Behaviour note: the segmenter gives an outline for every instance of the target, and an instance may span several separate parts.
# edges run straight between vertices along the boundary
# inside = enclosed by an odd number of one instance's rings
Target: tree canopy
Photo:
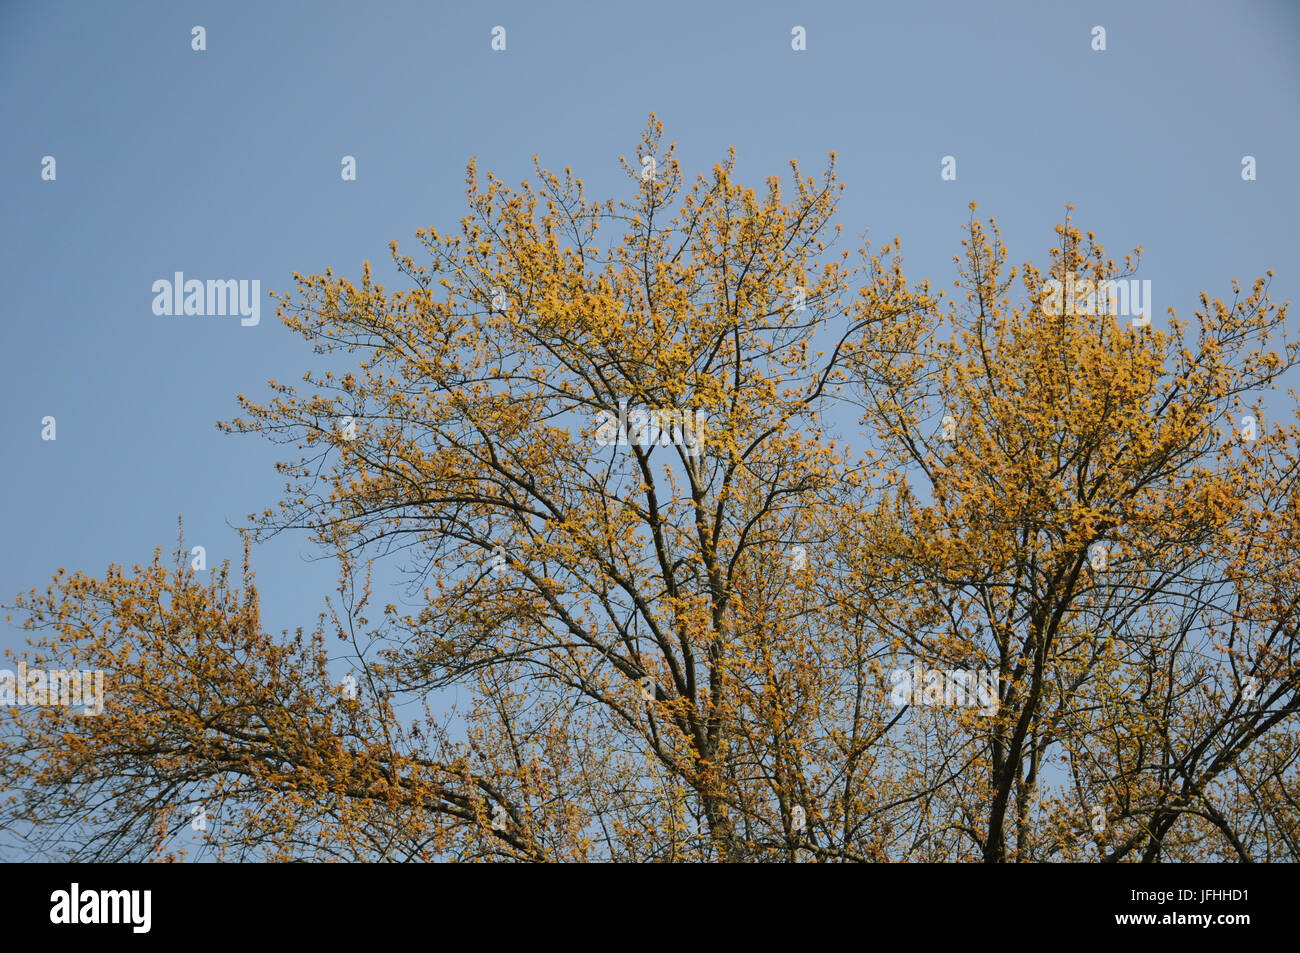
[[[297,275],[278,312],[323,358],[296,386],[277,382],[220,428],[285,444],[283,498],[252,520],[243,568],[198,574],[184,556],[96,576],[66,570],[10,607],[34,634],[27,664],[107,672],[102,715],[43,705],[0,708],[0,824],[42,853],[82,859],[175,859],[200,803],[223,818],[205,837],[222,858],[724,861],[1300,860],[1297,628],[1300,588],[1297,425],[1263,418],[1262,398],[1300,359],[1264,276],[1222,300],[1201,292],[1193,319],[1128,320],[1108,297],[1053,299],[1054,288],[1135,281],[1141,249],[1117,262],[1066,214],[1042,267],[1012,265],[995,221],[970,217],[952,293],[905,279],[899,242],[841,250],[835,154],[820,175],[769,176],[758,191],[734,179],[734,153],[689,183],[653,114],[627,170],[627,198],[592,201],[570,168],[510,187],[468,165],[467,214],[455,231],[420,230],[418,255],[390,246],[401,289],[333,274]],[[263,629],[250,561],[258,537],[302,530],[339,564],[339,595],[314,629],[276,635]],[[401,560],[424,593],[414,609],[384,601],[369,574],[376,560]],[[339,638],[356,649],[355,691],[341,691],[329,654]],[[451,688],[470,701],[453,711],[444,702]]]

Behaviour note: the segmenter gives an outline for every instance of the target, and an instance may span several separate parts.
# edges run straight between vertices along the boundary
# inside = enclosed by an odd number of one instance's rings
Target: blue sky
[[[1189,3],[680,3],[223,3],[0,4],[0,168],[4,229],[0,241],[0,434],[6,454],[0,508],[0,601],[47,581],[60,566],[101,574],[108,563],[148,562],[156,545],[170,552],[181,515],[189,545],[205,545],[209,567],[241,553],[235,524],[278,500],[277,448],[256,438],[221,435],[213,422],[236,415],[235,394],[265,397],[267,379],[295,380],[314,363],[309,346],[279,325],[265,291],[290,289],[292,271],[358,274],[365,258],[385,272],[391,238],[412,250],[417,227],[452,228],[463,215],[466,160],[513,183],[531,174],[533,152],[552,168],[574,167],[593,196],[626,193],[617,155],[632,156],[649,111],[656,111],[689,176],[707,170],[735,144],[740,178],[756,185],[795,158],[812,174],[835,149],[847,190],[839,213],[848,246],[866,228],[875,243],[901,235],[909,277],[949,288],[970,200],[998,220],[1014,259],[1044,263],[1065,202],[1116,258],[1140,243],[1159,323],[1170,305],[1189,318],[1201,288],[1219,296],[1273,267],[1275,300],[1295,299],[1300,280],[1298,85],[1300,78],[1300,5],[1287,2]],[[283,536],[254,550],[267,627],[312,626],[336,575],[300,537]],[[244,328],[237,317],[154,316],[152,283],[182,270],[187,277],[259,279],[264,294],[261,324]],[[957,181],[940,181],[940,158],[957,158]],[[1258,180],[1241,181],[1242,156],[1256,156]],[[340,179],[342,156],[357,157],[357,181]],[[1091,50],[1092,26],[1106,27],[1107,51]],[[507,27],[507,50],[490,49],[493,26]],[[57,417],[57,441],[41,441],[44,416]],[[807,50],[791,50],[792,26],[806,28]],[[192,26],[206,28],[206,51],[191,50]],[[57,179],[41,179],[44,155],[56,157]],[[22,633],[3,628],[0,648],[20,645]]]

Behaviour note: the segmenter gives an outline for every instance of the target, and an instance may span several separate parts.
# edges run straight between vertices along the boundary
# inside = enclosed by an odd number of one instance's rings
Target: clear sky
[[[656,111],[690,178],[737,147],[739,178],[756,185],[795,158],[812,174],[835,149],[847,190],[839,215],[849,242],[868,228],[875,243],[901,235],[909,277],[949,288],[970,200],[998,219],[1015,261],[1045,262],[1065,202],[1116,258],[1142,244],[1158,324],[1170,305],[1189,318],[1201,288],[1227,299],[1230,282],[1275,270],[1274,299],[1300,298],[1300,134],[1300,2],[731,2],[308,3],[222,2],[0,3],[0,212],[0,379],[4,493],[0,495],[0,601],[47,581],[60,566],[100,574],[109,563],[147,562],[159,544],[169,553],[182,515],[189,545],[205,545],[209,566],[240,556],[235,524],[278,500],[277,448],[254,437],[221,435],[213,422],[236,415],[235,394],[265,398],[267,379],[297,380],[313,364],[309,346],[279,325],[265,291],[290,289],[292,271],[358,274],[366,258],[385,276],[391,238],[414,253],[417,227],[453,228],[464,213],[464,167],[471,156],[512,184],[531,174],[533,152],[553,169],[571,165],[594,197],[627,190],[616,156],[632,156],[649,111]],[[306,538],[282,537],[254,551],[267,627],[312,626],[335,575],[331,563],[312,563]],[[188,277],[260,280],[261,324],[242,327],[238,317],[155,316],[152,283],[180,271]],[[341,180],[342,156],[356,157],[357,181]],[[940,180],[942,156],[957,159],[956,181]],[[1244,155],[1256,157],[1257,181],[1242,181]],[[41,440],[44,416],[57,418],[57,440]],[[193,26],[206,28],[206,51],[191,50]],[[495,25],[506,27],[506,51],[490,49]],[[1092,50],[1092,27],[1106,27],[1106,51]],[[792,27],[805,27],[806,51],[791,50]],[[2,628],[0,648],[21,644],[21,632]],[[42,157],[55,157],[56,179],[42,179]]]

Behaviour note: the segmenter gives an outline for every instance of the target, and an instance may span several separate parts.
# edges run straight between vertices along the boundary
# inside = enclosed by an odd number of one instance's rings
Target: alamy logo
[[[151,890],[121,890],[81,891],[78,883],[73,882],[70,891],[59,890],[51,894],[52,907],[49,920],[55,924],[132,924],[134,934],[147,933],[151,930]]]
[[[999,705],[997,673],[992,670],[947,670],[925,669],[918,661],[911,669],[893,669],[890,678],[893,687],[889,698],[896,707],[908,704],[920,707],[954,706],[979,708],[982,715],[995,715]]]
[[[162,278],[153,283],[152,290],[155,294],[152,307],[155,315],[163,316],[180,315],[210,316],[215,315],[240,315],[242,326],[256,326],[260,321],[260,280],[235,279],[215,280],[184,279],[183,272],[175,272],[172,282]]]
[[[0,669],[0,705],[16,706],[37,705],[41,706],[84,707],[84,714],[99,715],[103,713],[104,671],[96,671],[28,669],[25,662],[19,662],[17,673],[8,669]]]
[[[1133,327],[1147,327],[1152,322],[1151,280],[1117,279],[1095,282],[1089,279],[1078,280],[1070,273],[1063,284],[1059,279],[1049,279],[1044,286],[1048,296],[1043,303],[1044,313],[1057,316],[1064,314],[1072,316],[1102,314],[1117,316],[1134,316]]]
[[[676,445],[684,447],[688,457],[698,457],[702,451],[705,426],[704,411],[698,410],[693,413],[689,410],[636,408],[629,413],[627,399],[620,399],[618,416],[611,411],[599,411],[601,420],[595,435],[596,444],[601,447],[634,445],[642,449],[648,449],[656,445],[661,446]]]

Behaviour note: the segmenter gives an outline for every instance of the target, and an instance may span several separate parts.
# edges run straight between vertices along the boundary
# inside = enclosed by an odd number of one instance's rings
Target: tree
[[[247,550],[238,588],[227,567],[201,585],[183,558],[95,578],[64,573],[16,602],[25,626],[45,631],[33,661],[103,668],[110,675],[104,715],[15,708],[3,744],[4,825],[41,849],[103,858],[170,857],[198,805],[224,819],[206,838],[223,857],[755,860],[1296,858],[1296,621],[1296,428],[1271,425],[1249,442],[1214,428],[1297,362],[1296,345],[1267,349],[1287,310],[1270,303],[1264,278],[1229,306],[1203,295],[1195,332],[1171,315],[1167,328],[1126,326],[1105,307],[1054,307],[1048,280],[1123,280],[1129,276],[1065,219],[1048,271],[1008,269],[995,224],[971,220],[956,300],[904,279],[898,243],[837,254],[835,155],[821,177],[767,178],[762,195],[734,181],[734,153],[689,188],[653,114],[632,164],[630,201],[589,202],[581,180],[542,169],[516,191],[468,166],[468,214],[456,234],[421,231],[422,263],[390,246],[404,290],[333,275],[299,275],[279,314],[324,356],[303,390],[271,381],[274,396],[221,427],[295,445],[282,503],[254,520],[254,537],[303,529],[340,565],[339,593],[310,636],[263,632]],[[424,592],[413,612],[387,603],[372,620],[372,566],[398,558]],[[346,639],[359,663],[356,697],[330,680],[329,638]],[[932,698],[930,674],[899,704],[900,672],[962,672]],[[961,705],[975,672],[990,672],[994,706]],[[470,692],[469,708],[448,713],[434,704],[452,687]]]
[[[1022,304],[1009,300],[1015,278],[995,226],[972,222],[961,274],[962,307],[941,314],[920,311],[873,341],[862,361],[862,400],[900,475],[890,522],[864,520],[856,556],[862,594],[898,641],[935,660],[977,660],[997,670],[1002,687],[998,716],[948,754],[963,770],[943,798],[967,844],[985,860],[1079,858],[1089,825],[1103,859],[1267,859],[1295,857],[1296,668],[1293,655],[1297,625],[1295,427],[1276,426],[1254,439],[1260,407],[1246,402],[1296,363],[1294,342],[1280,356],[1266,347],[1287,311],[1270,305],[1263,278],[1229,305],[1202,294],[1194,330],[1172,314],[1164,331],[1081,300],[1077,309],[1052,306],[1051,290],[1086,280],[1096,289],[1134,274],[1135,257],[1122,270],[1066,219],[1047,276],[1027,264],[1021,273]],[[927,414],[950,416],[955,439],[944,443]],[[1066,783],[1045,790],[1041,781],[1054,770]]]

